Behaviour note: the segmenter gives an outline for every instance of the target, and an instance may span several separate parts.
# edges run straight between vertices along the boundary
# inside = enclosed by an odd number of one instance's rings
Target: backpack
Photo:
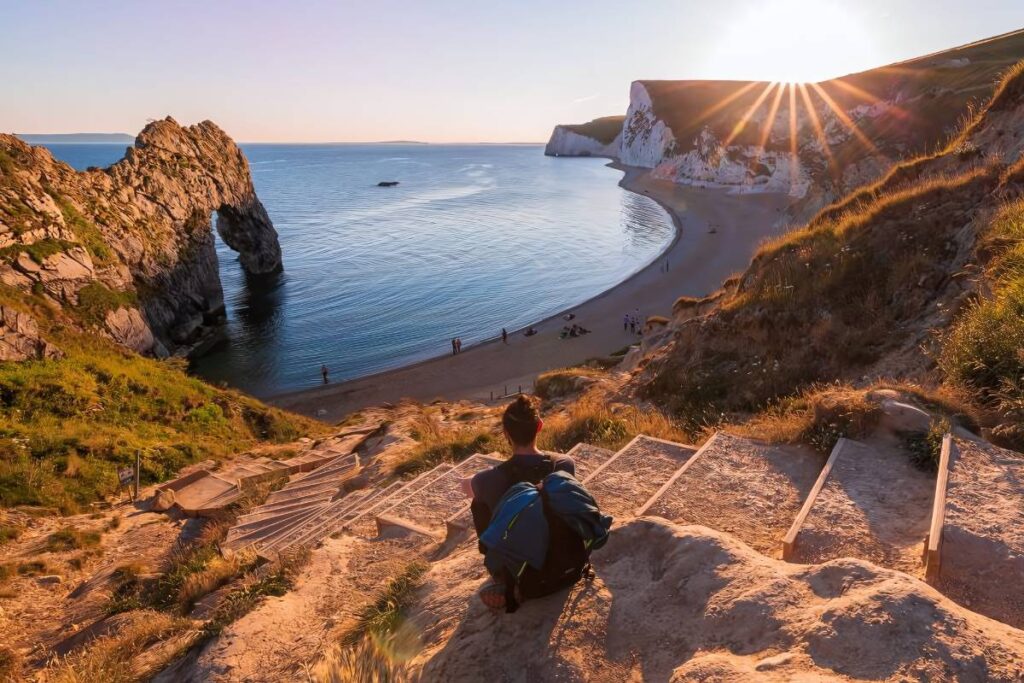
[[[506,612],[514,612],[518,607],[518,597],[529,599],[545,596],[572,585],[585,575],[591,576],[590,553],[607,543],[612,518],[601,513],[592,495],[568,472],[554,471],[540,479],[540,486],[530,481],[521,481],[511,486],[499,501],[488,525],[480,536],[480,546],[485,555],[484,564],[492,575],[504,582],[506,593]]]

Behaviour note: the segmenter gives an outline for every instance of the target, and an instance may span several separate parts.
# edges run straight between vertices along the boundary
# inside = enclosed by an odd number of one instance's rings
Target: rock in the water
[[[212,231],[212,213],[218,213],[217,230],[226,244],[238,252],[241,265],[252,275],[267,275],[281,270],[281,252],[276,231],[255,193],[247,161],[235,143],[211,121],[184,128],[170,118],[148,124],[122,160],[107,168],[78,172],[56,159],[44,148],[30,146],[10,135],[0,135],[0,250],[0,283],[45,295],[64,306],[83,327],[93,327],[129,348],[158,355],[201,348],[205,339],[215,338],[223,321],[223,297]]]

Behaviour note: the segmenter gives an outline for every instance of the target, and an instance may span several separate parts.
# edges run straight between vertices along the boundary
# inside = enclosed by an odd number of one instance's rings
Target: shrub
[[[591,368],[576,367],[550,371],[541,374],[536,378],[534,390],[537,396],[546,400],[562,397],[578,393],[584,389],[596,378],[600,376],[601,372]]]
[[[20,536],[22,529],[18,526],[7,524],[0,524],[0,545],[16,540]]]
[[[903,434],[903,444],[913,463],[919,468],[928,472],[936,472],[940,463],[942,443],[945,434],[953,428],[946,418],[933,423],[927,432],[916,432]]]
[[[48,552],[60,552],[97,546],[101,540],[101,534],[97,532],[84,532],[72,527],[65,527],[48,536],[45,547]]]
[[[1011,411],[1024,406],[1024,320],[1024,201],[1017,201],[1002,208],[993,219],[981,242],[981,252],[991,255],[985,271],[991,295],[974,302],[957,319],[944,339],[939,359],[939,366],[954,385],[967,389],[984,405]]]

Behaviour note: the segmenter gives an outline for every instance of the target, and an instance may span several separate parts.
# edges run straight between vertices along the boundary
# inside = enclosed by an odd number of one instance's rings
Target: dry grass
[[[540,374],[536,379],[534,391],[538,397],[547,400],[559,398],[579,393],[605,373],[595,368],[581,367],[572,367],[554,370]]]
[[[392,474],[401,475],[419,472],[433,467],[443,462],[458,462],[475,453],[488,453],[498,451],[507,451],[507,447],[498,430],[497,423],[490,427],[461,424],[442,424],[435,412],[428,407],[423,407],[412,423],[411,436],[420,443],[402,459],[394,464]]]
[[[688,434],[663,413],[655,409],[645,409],[630,405],[610,405],[602,396],[586,395],[568,406],[565,411],[546,420],[538,441],[539,448],[560,452],[564,452],[581,442],[617,450],[638,434],[642,434],[677,441],[686,441]]]
[[[428,566],[421,562],[413,562],[388,582],[373,602],[363,610],[356,625],[342,636],[340,644],[330,649],[321,661],[309,669],[309,679],[326,683],[338,683],[356,681],[371,683],[403,683],[409,679],[404,664],[418,649],[419,643],[413,632],[405,626],[404,618],[405,612],[416,590],[421,585]]]
[[[808,445],[822,453],[828,454],[840,438],[861,438],[870,432],[882,413],[880,407],[866,398],[867,391],[855,389],[848,385],[824,385],[811,388],[793,397],[773,403],[750,419],[740,423],[729,425],[728,430],[737,434],[765,440],[774,443],[800,443]]]
[[[128,683],[140,680],[133,667],[133,659],[149,647],[177,635],[185,634],[193,629],[190,621],[150,610],[131,612],[133,619],[115,634],[98,638],[82,649],[64,658],[57,659],[50,663],[45,672],[45,680],[54,683]]]
[[[46,542],[46,551],[51,552],[61,552],[98,546],[103,536],[99,532],[91,531],[83,531],[69,526],[61,529],[49,535]]]

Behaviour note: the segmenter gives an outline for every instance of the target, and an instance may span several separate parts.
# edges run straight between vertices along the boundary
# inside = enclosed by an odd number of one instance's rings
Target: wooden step
[[[700,450],[685,467],[680,469],[641,509],[644,514],[657,515],[681,524],[698,524],[733,534],[762,553],[777,555],[783,537],[815,483],[822,468],[822,456],[804,447],[771,445],[751,439],[718,432]]]
[[[613,515],[619,522],[622,518],[632,516],[637,507],[646,501],[684,464],[693,456],[697,449],[691,446],[646,436],[640,434],[614,455],[586,476],[583,482],[596,499],[604,513]]]
[[[499,458],[491,455],[474,454],[456,465],[449,471],[421,488],[412,495],[381,510],[378,516],[384,515],[390,518],[405,520],[418,527],[430,530],[433,538],[444,537],[446,519],[465,506],[468,500],[461,486],[462,479],[470,477],[481,471],[493,467],[503,461]]]
[[[575,475],[578,480],[583,481],[588,475],[599,467],[605,462],[615,455],[615,451],[585,443],[579,443],[565,454],[572,458],[575,464]]]
[[[840,438],[782,544],[783,559],[806,564],[818,564],[843,557],[857,557],[888,568],[919,576],[924,574],[920,549],[923,538],[927,536],[936,478],[916,467],[902,447],[886,442],[868,444]]]
[[[367,536],[372,536],[376,530],[374,515],[392,506],[403,502],[412,496],[423,487],[445,474],[452,469],[451,464],[444,463],[418,476],[386,499],[364,508],[344,524],[344,529]]]

